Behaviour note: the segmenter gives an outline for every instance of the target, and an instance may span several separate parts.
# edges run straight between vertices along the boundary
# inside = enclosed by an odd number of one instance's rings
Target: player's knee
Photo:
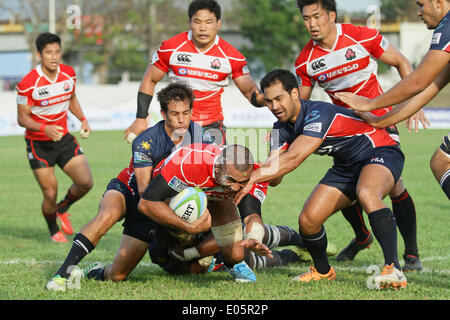
[[[299,226],[302,233],[309,234],[314,233],[314,232],[320,224],[315,218],[314,220],[314,215],[310,214],[307,212],[302,212],[299,217]]]
[[[77,187],[84,193],[86,193],[92,189],[93,187],[93,180],[91,179],[86,179],[82,181],[81,180],[78,184],[77,182]]]
[[[57,189],[53,187],[48,187],[44,186],[43,188],[42,186],[42,192],[45,200],[48,201],[52,202],[56,202],[57,194]]]
[[[111,271],[108,275],[108,280],[115,282],[118,282],[123,281],[127,278],[128,274],[121,272],[115,272]]]
[[[377,195],[375,194],[373,189],[369,187],[359,187],[357,190],[356,194],[359,201],[363,206],[365,208],[366,208],[368,204],[376,198],[377,198]]]

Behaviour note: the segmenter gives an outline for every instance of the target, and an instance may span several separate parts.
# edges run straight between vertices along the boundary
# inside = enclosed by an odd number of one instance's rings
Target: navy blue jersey
[[[132,158],[128,167],[122,170],[116,178],[128,185],[130,190],[134,191],[132,186],[135,186],[134,168],[154,167],[162,160],[172,153],[177,147],[189,145],[193,143],[203,143],[202,127],[191,121],[187,132],[181,144],[176,146],[168,135],[164,128],[165,121],[163,120],[153,126],[147,129],[137,136],[133,142],[132,147]]]
[[[277,121],[274,124],[271,136],[271,150],[282,149],[287,149],[292,142],[300,135],[305,135],[318,138],[323,139],[323,143],[314,153],[321,155],[329,155],[341,162],[351,162],[363,160],[373,148],[384,146],[394,146],[397,144],[384,129],[377,129],[371,126],[355,115],[352,110],[343,108],[326,102],[301,100],[301,109],[295,123]]]
[[[434,31],[431,43],[430,50],[440,50],[448,52],[450,52],[450,10],[442,20],[441,20],[439,24]]]

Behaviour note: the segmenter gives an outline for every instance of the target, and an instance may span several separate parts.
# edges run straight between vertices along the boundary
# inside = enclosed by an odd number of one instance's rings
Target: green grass
[[[417,135],[402,129],[402,147],[407,157],[403,177],[405,184],[414,199],[417,212],[419,249],[425,269],[422,273],[408,273],[408,288],[397,291],[392,290],[380,291],[368,289],[366,283],[371,275],[365,272],[370,265],[381,266],[384,260],[378,243],[360,253],[353,263],[339,263],[331,259],[331,264],[337,269],[337,280],[333,282],[320,282],[307,285],[289,283],[290,278],[306,270],[310,263],[296,263],[283,267],[256,271],[258,282],[250,285],[239,285],[232,282],[227,273],[217,273],[198,276],[171,276],[151,263],[148,254],[125,282],[117,283],[81,280],[81,289],[58,293],[47,292],[44,287],[66,256],[72,244],[57,244],[51,243],[45,222],[40,211],[41,193],[27,162],[23,137],[0,137],[2,183],[0,188],[0,300],[23,300],[88,299],[101,300],[105,299],[194,300],[305,300],[310,299],[343,300],[415,300],[449,300],[450,266],[448,222],[450,204],[429,170],[429,159],[440,143],[445,130],[434,130],[422,131]],[[74,228],[78,230],[96,215],[99,201],[109,180],[128,164],[130,155],[130,146],[124,142],[121,130],[104,132],[94,132],[88,140],[79,139],[91,166],[94,178],[94,187],[86,197],[72,206],[70,211]],[[331,157],[312,156],[299,168],[287,176],[279,187],[270,189],[263,207],[263,217],[266,223],[288,225],[297,230],[297,219],[302,206],[311,191],[331,164]],[[101,241],[95,250],[80,263],[81,268],[94,261],[112,262],[120,242],[122,228],[119,222]],[[336,213],[325,224],[329,240],[342,249],[354,235],[341,213]],[[59,185],[59,198],[64,195],[71,182],[60,170],[56,169]],[[399,234],[399,255],[403,253],[403,242]],[[267,147],[261,143],[260,148]]]

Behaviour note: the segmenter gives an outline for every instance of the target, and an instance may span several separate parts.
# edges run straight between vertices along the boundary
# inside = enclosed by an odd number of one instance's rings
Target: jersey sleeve
[[[231,46],[232,45],[227,44],[226,49],[227,47],[228,55],[228,59],[230,63],[231,67],[231,78],[234,79],[239,77],[243,75],[249,74],[249,70],[247,64],[247,62],[245,56],[238,51],[238,50]]]
[[[34,84],[30,83],[29,79],[28,78],[24,78],[16,87],[17,95],[16,100],[17,104],[24,105],[32,106],[33,102],[32,95],[34,87]]]
[[[153,53],[152,58],[152,64],[161,70],[166,73],[169,71],[170,67],[170,57],[173,51],[170,47],[168,41],[163,41],[158,49]]]
[[[297,79],[298,85],[301,86],[307,86],[312,87],[314,84],[313,80],[307,73],[307,62],[305,58],[305,54],[302,51],[295,61],[295,71]]]
[[[450,52],[450,22],[449,18],[444,18],[444,21],[440,23],[433,33],[432,39],[430,47],[430,50],[437,50],[441,51]]]
[[[152,153],[155,147],[155,139],[150,139],[146,134],[141,134],[133,141],[132,148],[133,168],[142,168],[154,166],[153,160]]]
[[[367,27],[358,27],[354,26],[355,30],[354,29],[351,36],[355,36],[357,41],[376,59],[380,58],[382,54],[386,51],[389,45],[389,41],[375,29]]]

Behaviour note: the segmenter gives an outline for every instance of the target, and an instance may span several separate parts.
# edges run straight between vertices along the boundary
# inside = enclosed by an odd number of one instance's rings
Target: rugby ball
[[[188,187],[171,199],[169,203],[169,207],[181,218],[187,222],[191,223],[197,220],[205,211],[207,207],[207,197],[205,193],[199,188],[195,187]]]

